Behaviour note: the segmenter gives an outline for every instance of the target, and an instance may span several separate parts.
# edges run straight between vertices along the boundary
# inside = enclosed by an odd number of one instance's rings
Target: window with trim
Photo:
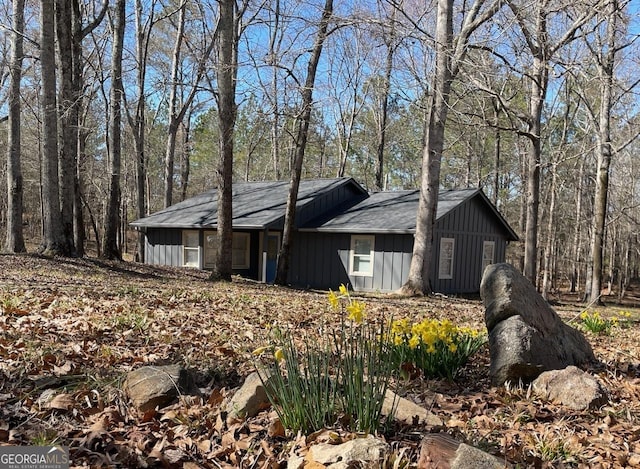
[[[248,269],[250,266],[250,233],[233,233],[232,250],[232,269]]]
[[[217,251],[218,243],[218,235],[216,231],[204,231],[204,269],[212,269],[215,267]]]
[[[371,235],[366,236],[360,235],[353,235],[351,238],[350,261],[350,274],[352,275],[373,276],[374,244],[375,237]]]
[[[250,266],[250,233],[238,233],[234,232],[232,236],[232,269],[248,269]],[[204,236],[204,268],[211,269],[215,267],[216,258],[218,246],[218,233],[215,231],[205,231]]]
[[[455,244],[454,238],[441,238],[440,242],[438,279],[453,279],[454,248]]]
[[[485,268],[495,262],[495,241],[483,241],[483,246],[482,271],[484,273]]]
[[[200,256],[199,233],[197,230],[186,230],[182,232],[183,256],[183,266],[194,267],[200,267]]]

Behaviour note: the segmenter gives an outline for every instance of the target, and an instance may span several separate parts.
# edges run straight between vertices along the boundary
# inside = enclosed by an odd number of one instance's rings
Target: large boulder
[[[502,263],[490,265],[485,269],[480,289],[485,308],[485,321],[489,336],[490,358],[490,376],[494,385],[500,385],[506,382],[530,382],[543,372],[550,370],[563,369],[571,365],[579,366],[596,361],[592,348],[581,332],[564,323],[554,310],[535,289],[531,282],[510,264]]]

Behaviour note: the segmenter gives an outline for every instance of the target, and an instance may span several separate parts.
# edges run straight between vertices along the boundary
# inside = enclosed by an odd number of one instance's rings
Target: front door
[[[279,249],[280,241],[280,236],[278,232],[274,234],[268,234],[266,242],[266,254],[267,252],[266,261],[266,283],[273,283],[275,279],[276,275],[277,263],[277,258]]]

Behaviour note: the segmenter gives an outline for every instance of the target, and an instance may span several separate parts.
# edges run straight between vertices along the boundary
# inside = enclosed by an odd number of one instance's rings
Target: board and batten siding
[[[145,263],[154,265],[183,266],[182,239],[182,229],[164,228],[160,229],[156,228],[147,228],[145,238]]]
[[[479,291],[480,282],[482,277],[483,245],[485,241],[494,241],[494,262],[504,262],[507,242],[505,233],[496,219],[496,215],[485,204],[481,203],[479,197],[475,197],[438,220],[434,229],[433,258],[431,275],[433,291],[444,293],[475,293]],[[439,270],[439,263],[440,245],[443,238],[454,238],[453,271],[453,277],[449,279],[440,279],[438,274]]]
[[[375,291],[386,292],[393,291],[401,287],[408,274],[413,244],[413,235],[399,234],[375,234],[373,276],[349,275],[350,265],[351,234],[318,232],[297,232],[290,264],[289,282],[294,286],[336,290],[340,284],[350,285],[354,291]]]

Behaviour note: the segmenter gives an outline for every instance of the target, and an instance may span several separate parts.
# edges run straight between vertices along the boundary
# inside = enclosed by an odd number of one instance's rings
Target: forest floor
[[[0,255],[0,445],[68,445],[73,467],[283,467],[292,446],[305,443],[301,438],[269,436],[266,431],[273,417],[267,410],[239,425],[228,426],[221,417],[221,399],[231,394],[254,369],[251,352],[268,341],[268,325],[275,324],[311,334],[320,324],[337,320],[324,292],[305,291],[265,285],[237,279],[230,283],[210,283],[205,272],[90,259],[50,259],[29,255]],[[488,346],[482,347],[453,382],[417,378],[403,384],[402,395],[430,409],[445,423],[440,429],[398,425],[382,437],[392,445],[394,455],[385,467],[415,467],[421,440],[426,432],[444,432],[522,467],[619,467],[640,465],[640,352],[638,345],[640,301],[630,289],[626,305],[611,304],[598,310],[606,317],[629,311],[631,320],[606,335],[586,334],[603,366],[594,371],[611,392],[610,404],[593,411],[575,411],[540,400],[526,387],[492,387],[488,379]],[[135,410],[121,390],[125,373],[144,364],[180,363],[195,371],[203,397],[190,397],[158,411],[142,414]],[[401,299],[390,295],[366,295],[368,318],[444,317],[463,325],[484,329],[484,311],[480,300],[442,297]],[[583,306],[564,295],[553,306],[564,320],[577,326]]]

